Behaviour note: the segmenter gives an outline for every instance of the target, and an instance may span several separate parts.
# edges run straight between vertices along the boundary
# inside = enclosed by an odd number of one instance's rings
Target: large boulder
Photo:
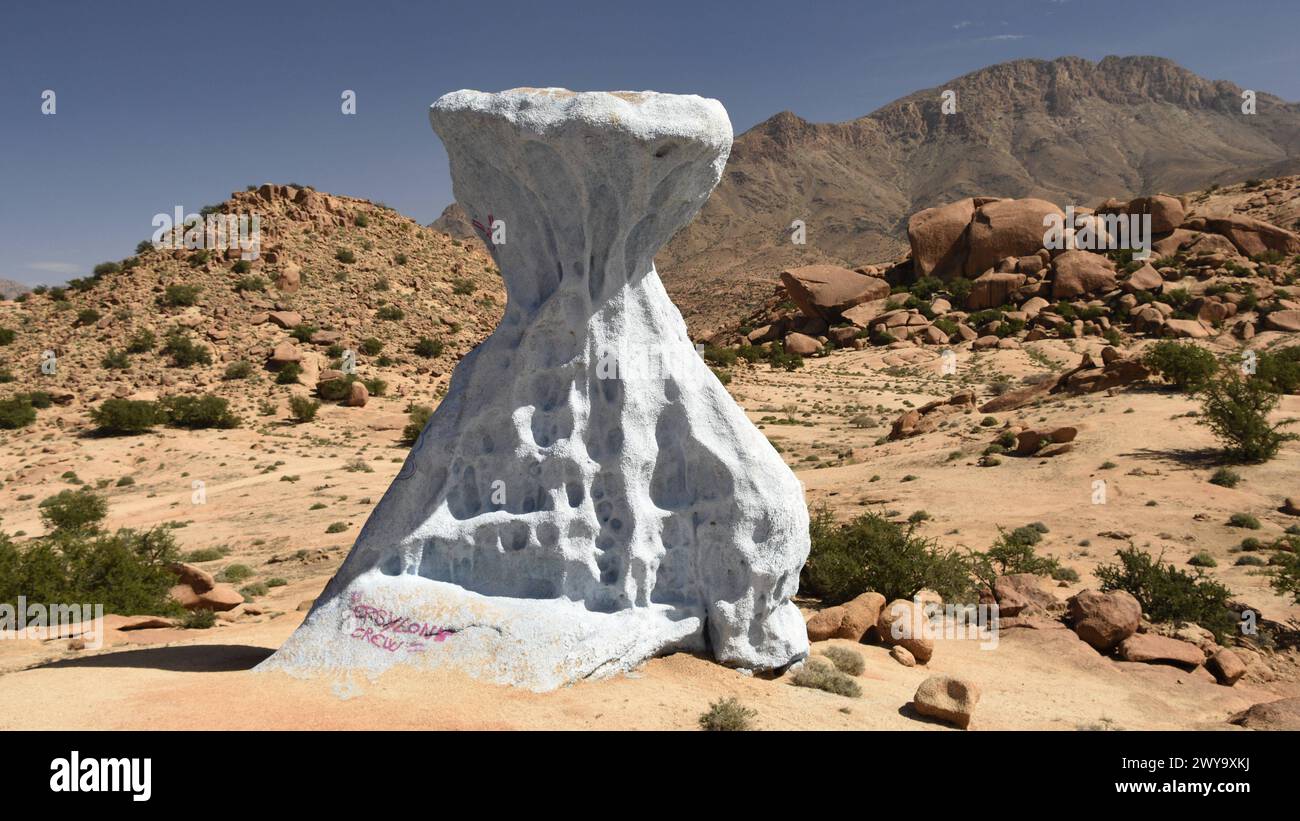
[[[843,605],[844,615],[840,625],[833,637],[857,641],[862,641],[866,634],[878,624],[880,612],[885,604],[884,596],[875,592],[866,592],[856,597]]]
[[[971,680],[959,677],[943,675],[934,675],[923,681],[914,695],[913,703],[918,714],[939,719],[964,729],[968,727],[980,698],[980,688]]]
[[[1141,291],[1162,290],[1164,283],[1164,279],[1156,269],[1147,263],[1131,274],[1122,284],[1123,289],[1128,292]]]
[[[1151,214],[1151,230],[1153,234],[1164,234],[1175,230],[1182,224],[1185,214],[1185,207],[1179,198],[1164,194],[1160,194],[1153,196],[1135,198],[1128,203],[1127,214]]]
[[[275,286],[281,293],[288,294],[296,293],[300,289],[301,283],[301,266],[291,262],[285,264],[283,268],[278,272],[275,281]]]
[[[1054,275],[1052,296],[1057,300],[1067,300],[1088,294],[1100,293],[1116,288],[1116,280],[1114,264],[1104,256],[1087,251],[1073,250],[1058,255],[1053,261]]]
[[[809,641],[814,642],[824,641],[834,637],[839,630],[843,622],[845,614],[845,608],[841,605],[821,609],[810,615],[805,623]]]
[[[284,329],[291,329],[296,327],[303,322],[303,318],[301,314],[294,311],[282,310],[278,310],[267,313],[269,321]]]
[[[1269,330],[1287,332],[1300,332],[1300,310],[1281,310],[1272,312],[1265,316],[1263,322],[1265,329]]]
[[[1227,648],[1221,648],[1206,661],[1206,667],[1215,677],[1218,682],[1226,686],[1233,686],[1247,671],[1246,665],[1237,654]]]
[[[282,341],[275,346],[268,356],[268,361],[271,366],[276,367],[280,367],[292,363],[300,363],[303,359],[303,355],[290,341]]]
[[[925,664],[932,658],[935,644],[929,634],[927,618],[921,605],[912,601],[900,599],[891,602],[882,609],[877,624],[877,630],[881,641],[887,645],[899,645],[908,650],[919,664]]]
[[[1241,254],[1252,257],[1270,251],[1275,251],[1285,254],[1300,253],[1300,235],[1258,219],[1242,215],[1231,215],[1224,217],[1207,218],[1206,223],[1206,230],[1222,235],[1230,241]]]
[[[862,303],[885,298],[890,294],[890,286],[885,280],[860,274],[848,269],[833,265],[820,264],[789,269],[781,273],[781,280],[790,296],[805,316],[820,318],[828,322],[838,320],[845,310]]]
[[[1010,256],[1020,257],[1035,254],[1042,246],[1048,229],[1044,222],[1045,216],[1054,215],[1064,221],[1064,212],[1054,204],[1040,199],[1029,198],[1001,200],[987,203],[977,208],[968,230],[969,250],[965,266],[966,276],[974,276],[997,266],[1000,260]]]
[[[187,610],[211,610],[217,612],[227,611],[235,608],[244,602],[244,598],[233,586],[223,583],[216,583],[208,590],[200,592],[188,584],[180,583],[169,589],[169,597]]]
[[[976,205],[971,197],[952,203],[922,210],[909,217],[907,230],[915,276],[933,276],[949,279],[962,276],[968,251],[967,229],[974,215]]]
[[[1009,303],[1016,290],[1026,282],[1027,277],[1023,274],[988,271],[973,280],[971,290],[966,299],[966,306],[969,310],[974,311],[997,307]]]
[[[1000,576],[994,580],[992,592],[999,608],[999,616],[1006,617],[1038,615],[1045,615],[1058,604],[1056,596],[1045,588],[1044,577],[1029,573],[1019,573]]]
[[[1296,731],[1300,730],[1300,697],[1291,697],[1268,702],[1255,704],[1232,719],[1231,723],[1253,730],[1287,730]]]
[[[1141,621],[1141,606],[1133,596],[1125,591],[1100,592],[1093,590],[1085,590],[1070,598],[1067,603],[1066,620],[1081,639],[1103,654],[1108,653],[1126,639],[1134,635]]]
[[[1157,664],[1167,664],[1192,669],[1205,662],[1205,654],[1196,644],[1169,637],[1146,633],[1132,635],[1120,643],[1118,653],[1119,657],[1126,661]]]
[[[1162,327],[1162,334],[1175,338],[1184,338],[1199,339],[1211,337],[1214,332],[1213,326],[1206,322],[1198,319],[1176,319],[1172,318],[1166,320]]]
[[[808,356],[816,353],[821,350],[822,344],[816,339],[802,333],[793,332],[785,337],[783,345],[787,352],[803,356]]]

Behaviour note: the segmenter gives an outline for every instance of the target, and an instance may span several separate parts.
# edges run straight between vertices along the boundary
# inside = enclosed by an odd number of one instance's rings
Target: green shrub
[[[268,286],[268,282],[263,278],[259,276],[245,276],[236,281],[234,288],[236,292],[264,292]]]
[[[249,362],[245,360],[229,363],[222,377],[226,380],[236,380],[249,378],[253,372],[253,365]]]
[[[305,423],[313,421],[322,403],[305,396],[295,395],[290,397],[289,406],[291,419],[297,423]]]
[[[18,549],[0,534],[0,602],[13,603],[20,594],[34,601],[103,603],[105,611],[124,615],[177,613],[180,608],[167,595],[176,578],[167,566],[177,558],[176,546],[168,528],[162,527],[148,531],[121,530],[110,534],[88,528],[62,530]]]
[[[228,400],[214,395],[203,395],[177,395],[164,398],[161,402],[169,424],[178,427],[193,429],[217,428],[226,429],[237,427],[241,420],[229,410]]]
[[[752,719],[757,716],[757,712],[744,706],[735,697],[719,700],[711,703],[709,709],[699,717],[698,722],[702,730],[709,731],[746,731],[752,729]]]
[[[233,264],[231,269],[233,273],[241,275],[246,274],[251,270],[252,266],[250,261],[241,259]],[[254,290],[262,290],[262,288],[257,288]]]
[[[1246,377],[1234,368],[1225,368],[1219,375],[1203,384],[1199,392],[1203,407],[1197,422],[1207,426],[1224,445],[1227,456],[1245,462],[1262,462],[1274,458],[1284,442],[1297,438],[1295,434],[1280,432],[1290,421],[1272,425],[1267,418],[1278,405],[1281,396],[1262,380]]]
[[[348,528],[345,522],[334,522],[327,526],[325,533],[330,534],[345,532]]]
[[[86,488],[81,488],[76,490],[65,490],[53,496],[48,497],[39,503],[40,516],[47,528],[57,531],[80,531],[97,529],[98,525],[107,515],[107,499]]]
[[[1240,482],[1242,477],[1238,472],[1226,467],[1220,467],[1214,472],[1209,481],[1212,484],[1228,488],[1235,488]]]
[[[184,561],[190,563],[201,563],[219,560],[225,555],[221,549],[213,547],[202,548],[191,551],[183,557]]]
[[[427,423],[433,412],[433,408],[421,405],[416,405],[408,408],[409,422],[403,429],[402,442],[408,445],[414,445]]]
[[[166,286],[164,294],[164,304],[171,307],[188,307],[197,304],[199,294],[202,290],[200,286],[185,284],[175,284]]]
[[[217,581],[228,583],[236,584],[254,576],[255,572],[252,568],[244,564],[236,563],[227,566],[220,571],[215,577]]]
[[[197,364],[206,365],[212,365],[211,354],[206,346],[196,342],[184,333],[180,331],[173,331],[167,338],[161,352],[172,357],[173,364],[180,368],[188,368]]]
[[[51,394],[45,391],[33,391],[25,395],[27,399],[34,408],[39,409],[46,409],[52,406],[53,400]]]
[[[387,390],[388,384],[384,379],[376,377],[372,377],[361,380],[370,396],[384,396]]]
[[[842,646],[830,646],[823,651],[823,655],[831,661],[835,668],[844,673],[855,676],[860,675],[865,669],[865,663],[860,653]]]
[[[156,344],[156,338],[154,332],[148,329],[142,329],[133,335],[127,346],[127,352],[133,354],[141,354],[151,352]]]
[[[712,365],[725,368],[733,366],[737,362],[738,354],[735,349],[709,345],[705,347],[703,355],[706,362]]]
[[[120,399],[115,398],[106,400],[97,408],[91,410],[89,414],[93,422],[97,425],[99,433],[109,435],[133,435],[143,433],[164,422],[165,418],[159,405],[153,401]]]
[[[1300,344],[1272,352],[1260,352],[1257,357],[1255,378],[1268,384],[1273,391],[1280,394],[1293,394],[1300,393]]]
[[[381,320],[396,321],[404,318],[404,312],[399,306],[389,304],[381,306],[376,313],[376,317]]]
[[[311,337],[320,329],[316,325],[304,322],[297,325],[289,331],[291,337],[300,342],[309,342]]]
[[[1200,551],[1194,555],[1188,560],[1188,564],[1197,567],[1212,568],[1218,566],[1217,560],[1207,551]]]
[[[127,487],[135,485],[135,479],[130,476],[124,476],[119,478],[115,484],[116,487]]]
[[[427,358],[436,358],[442,354],[445,346],[441,340],[436,340],[425,337],[423,337],[418,340],[413,349],[417,355]]]
[[[471,295],[476,291],[477,287],[473,281],[465,278],[457,278],[452,280],[453,288],[453,293],[459,295]]]
[[[282,366],[277,373],[276,379],[276,383],[282,385],[295,384],[299,384],[299,378],[303,372],[301,364],[297,362],[289,362]]]
[[[1232,633],[1236,623],[1235,614],[1227,607],[1232,592],[1220,583],[1199,575],[1191,575],[1131,545],[1117,552],[1118,563],[1098,566],[1094,572],[1104,590],[1124,590],[1136,598],[1153,622],[1191,621],[1213,632],[1221,643]]]
[[[258,582],[242,587],[239,592],[248,600],[260,596],[266,595],[269,591],[268,586],[262,582]]]
[[[36,419],[37,415],[29,397],[24,396],[0,400],[0,429],[18,429],[32,424]]]
[[[1290,595],[1296,604],[1300,604],[1300,554],[1293,553],[1280,553],[1276,555],[1276,568],[1273,572],[1270,584],[1280,595]]]
[[[356,374],[348,374],[343,377],[318,383],[317,392],[322,399],[329,401],[343,401],[350,395],[352,383],[358,380]]]
[[[362,341],[360,346],[362,351],[367,355],[372,356],[378,355],[383,349],[383,342],[374,337],[370,337]]]
[[[1263,566],[1267,566],[1268,562],[1262,556],[1254,555],[1245,555],[1237,557],[1234,563],[1235,566],[1253,566],[1258,567]]]
[[[1041,541],[1042,534],[1035,526],[1023,526],[1009,532],[999,527],[999,537],[988,551],[972,553],[973,574],[991,588],[996,576],[1025,573],[1050,577],[1061,569],[1057,559],[1036,554],[1034,547]]]
[[[834,694],[854,698],[861,696],[861,686],[850,676],[836,669],[831,663],[810,657],[794,675],[792,682],[796,686],[822,690]]]
[[[811,552],[803,570],[801,587],[829,604],[845,602],[864,592],[876,591],[888,600],[910,599],[922,589],[935,590],[947,601],[956,601],[971,591],[970,565],[966,557],[941,549],[935,541],[913,536],[914,526],[906,529],[875,513],[865,513],[845,524],[838,524],[825,508],[814,513],[810,522]]]
[[[285,586],[289,584],[288,580],[282,577],[274,577],[267,579],[265,583],[268,588],[272,588],[281,586]]]
[[[780,368],[789,372],[803,367],[804,363],[803,357],[798,354],[787,352],[781,342],[773,342],[767,350],[766,358],[773,369]]]
[[[1072,568],[1063,566],[1059,566],[1051,572],[1051,578],[1056,581],[1064,581],[1070,583],[1074,583],[1079,581],[1080,577],[1078,572]]]
[[[346,249],[337,249],[335,256],[336,260],[345,264],[353,264],[356,260],[355,254],[351,251]]]
[[[214,627],[216,623],[216,619],[214,611],[210,609],[204,608],[186,612],[180,621],[180,626],[184,629],[210,629]]]
[[[5,327],[0,327],[0,346],[6,346],[12,344],[16,337],[16,332],[14,329]]]
[[[1189,392],[1196,390],[1217,372],[1219,364],[1213,354],[1195,345],[1170,341],[1161,341],[1152,346],[1143,357],[1143,361],[1146,366],[1160,375],[1165,381],[1181,390]]]
[[[83,326],[91,325],[97,322],[102,316],[98,311],[93,308],[86,308],[79,311],[76,320],[76,325]]]
[[[128,354],[124,351],[110,349],[101,362],[101,366],[106,369],[127,370],[130,366],[130,360]]]
[[[1255,530],[1261,529],[1261,524],[1257,518],[1253,515],[1248,513],[1239,512],[1230,515],[1228,522],[1228,526]]]

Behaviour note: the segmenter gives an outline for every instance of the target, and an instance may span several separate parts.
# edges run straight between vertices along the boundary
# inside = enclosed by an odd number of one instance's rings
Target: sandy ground
[[[285,579],[233,621],[205,631],[149,630],[111,636],[120,643],[95,652],[69,650],[65,641],[0,641],[0,728],[691,728],[712,700],[734,695],[757,711],[760,728],[944,728],[915,715],[907,705],[920,681],[936,671],[968,676],[983,688],[975,729],[1228,728],[1224,719],[1255,702],[1300,694],[1294,651],[1280,654],[1232,688],[1216,685],[1206,673],[1104,660],[1063,627],[1005,630],[996,649],[981,649],[977,641],[941,641],[928,668],[902,668],[880,646],[859,646],[867,663],[860,700],[794,687],[788,679],[751,677],[684,654],[653,660],[634,674],[538,694],[477,682],[451,670],[429,674],[393,669],[378,680],[307,681],[249,670],[287,638],[304,614],[297,608],[320,591],[401,463],[402,400],[374,399],[366,409],[324,407],[317,422],[302,427],[262,422],[232,431],[164,432],[142,437],[96,440],[77,435],[82,418],[74,413],[0,440],[0,502],[6,531],[40,532],[36,503],[68,486],[66,470],[92,486],[108,481],[109,527],[187,522],[176,534],[186,549],[225,547],[229,555],[201,566],[214,572],[235,561],[251,565],[258,580]],[[1248,534],[1267,541],[1298,520],[1276,512],[1284,495],[1300,495],[1300,444],[1291,442],[1278,460],[1240,469],[1246,480],[1233,490],[1210,485],[1214,440],[1186,414],[1197,406],[1186,398],[1151,388],[1052,401],[1041,407],[995,415],[999,421],[1080,427],[1074,451],[1050,459],[1005,457],[998,468],[981,468],[975,462],[998,430],[979,426],[982,414],[960,417],[948,428],[903,442],[876,444],[902,409],[972,386],[987,397],[989,381],[1074,364],[1087,342],[1042,341],[1024,350],[962,355],[957,376],[941,377],[935,352],[917,352],[917,364],[904,365],[880,351],[842,352],[792,373],[737,367],[730,389],[801,476],[811,505],[827,504],[841,516],[875,508],[901,519],[920,509],[931,515],[920,531],[950,546],[986,549],[1002,527],[1043,522],[1049,531],[1040,548],[1082,575],[1058,595],[1097,585],[1091,571],[1129,541],[1179,564],[1204,549],[1220,562],[1210,572],[1267,617],[1282,622],[1300,616],[1300,609],[1273,593],[1256,570],[1234,566],[1235,547]],[[1251,512],[1264,523],[1261,531],[1242,531],[1225,524],[1234,512]],[[1287,397],[1279,415],[1300,416],[1300,397]],[[1091,501],[1097,479],[1107,482],[1106,504]],[[136,484],[115,486],[127,474]]]

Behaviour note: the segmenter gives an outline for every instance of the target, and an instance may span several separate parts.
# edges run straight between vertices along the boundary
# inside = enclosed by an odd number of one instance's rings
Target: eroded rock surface
[[[290,670],[380,668],[399,660],[430,665],[448,660],[494,680],[543,689],[584,677],[611,674],[673,649],[708,651],[722,664],[778,669],[808,655],[804,622],[790,598],[808,550],[808,516],[799,482],[698,356],[654,269],[653,254],[699,210],[722,172],[731,144],[731,126],[721,103],[697,97],[646,93],[578,93],[557,89],[520,89],[496,94],[460,90],[433,104],[430,121],[447,148],[457,201],[485,231],[505,240],[489,246],[505,280],[509,301],[500,327],[458,365],[444,398],[342,566],[296,634],[265,666]]]

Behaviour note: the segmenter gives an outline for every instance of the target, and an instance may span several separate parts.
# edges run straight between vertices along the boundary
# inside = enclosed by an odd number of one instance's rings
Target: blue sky
[[[153,214],[217,202],[250,183],[295,181],[329,191],[383,201],[426,223],[452,200],[445,156],[426,119],[427,105],[447,91],[463,88],[496,90],[523,85],[700,93],[724,101],[738,133],[786,108],[817,122],[858,117],[896,98],[995,62],[1019,58],[1153,54],[1168,57],[1204,76],[1300,100],[1300,4],[1292,0],[1249,2],[1084,2],[1080,0],[944,0],[808,2],[677,0],[390,2],[384,0],[190,3],[137,1],[20,3],[8,0],[0,11],[0,277],[35,284],[85,275],[96,262],[122,258],[150,234]],[[345,88],[357,92],[357,116],[341,115],[340,95]],[[57,93],[57,114],[41,115],[41,93],[48,88]]]

